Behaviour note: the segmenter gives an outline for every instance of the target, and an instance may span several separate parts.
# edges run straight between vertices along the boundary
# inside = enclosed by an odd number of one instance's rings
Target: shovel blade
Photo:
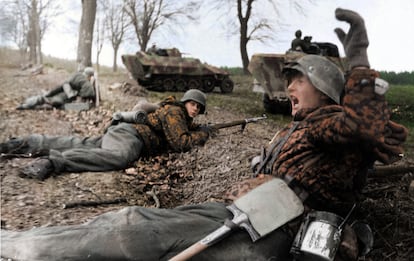
[[[289,187],[284,181],[278,178],[275,178],[257,187],[245,195],[234,201],[234,204],[238,209],[247,214],[249,220],[251,225],[258,234],[262,237],[278,228],[302,214],[304,210],[304,207],[300,199]]]

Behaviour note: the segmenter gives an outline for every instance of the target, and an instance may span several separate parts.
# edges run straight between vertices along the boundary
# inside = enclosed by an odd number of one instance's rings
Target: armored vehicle
[[[133,55],[122,55],[121,57],[124,64],[135,80],[142,86],[149,90],[160,91],[178,91],[182,92],[191,89],[199,89],[206,93],[211,92],[218,86],[223,94],[232,92],[234,84],[230,78],[229,73],[223,70],[205,63],[202,63],[199,59],[193,58],[182,57],[182,53],[176,48],[170,49],[158,49],[152,52],[146,52],[140,51]]]
[[[263,93],[263,104],[265,111],[274,114],[291,114],[291,104],[286,92],[287,84],[282,72],[283,66],[287,63],[295,60],[306,54],[315,54],[325,56],[344,70],[344,61],[339,57],[339,53],[337,47],[330,43],[312,43],[312,48],[311,48],[305,52],[301,50],[289,50],[284,54],[278,54],[262,53],[254,54],[251,59],[249,64],[248,69],[254,78],[253,85],[253,91]]]

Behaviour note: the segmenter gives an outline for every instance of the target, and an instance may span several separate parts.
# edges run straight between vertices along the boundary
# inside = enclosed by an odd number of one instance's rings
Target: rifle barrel
[[[212,125],[210,126],[215,129],[219,129],[226,128],[239,125],[243,125],[247,123],[246,120],[238,120],[236,121],[224,123],[220,123]]]
[[[251,123],[257,122],[257,121],[266,119],[267,117],[264,115],[263,117],[249,118],[248,119],[238,120],[230,122],[224,123],[220,123],[211,125],[209,126],[218,130],[219,129],[231,127],[235,126],[240,125],[244,128],[244,127],[246,124]]]

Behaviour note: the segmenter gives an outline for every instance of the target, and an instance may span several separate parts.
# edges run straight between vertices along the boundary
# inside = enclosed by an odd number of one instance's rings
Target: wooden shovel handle
[[[198,242],[197,242],[175,256],[168,260],[171,261],[182,261],[187,260],[197,254],[208,248],[208,245]]]

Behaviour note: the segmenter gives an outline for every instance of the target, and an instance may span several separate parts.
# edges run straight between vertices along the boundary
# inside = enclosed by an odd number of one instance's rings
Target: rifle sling
[[[269,163],[268,168],[271,168],[273,164],[278,156],[283,146],[291,135],[296,129],[299,124],[299,122],[297,121],[293,123],[287,134],[277,140],[272,146],[268,154],[265,159],[262,160],[259,166],[256,170],[254,174],[254,176],[256,176],[262,171],[265,166]],[[270,155],[271,157],[273,154],[273,156],[270,160]],[[271,173],[266,173],[269,174]]]

